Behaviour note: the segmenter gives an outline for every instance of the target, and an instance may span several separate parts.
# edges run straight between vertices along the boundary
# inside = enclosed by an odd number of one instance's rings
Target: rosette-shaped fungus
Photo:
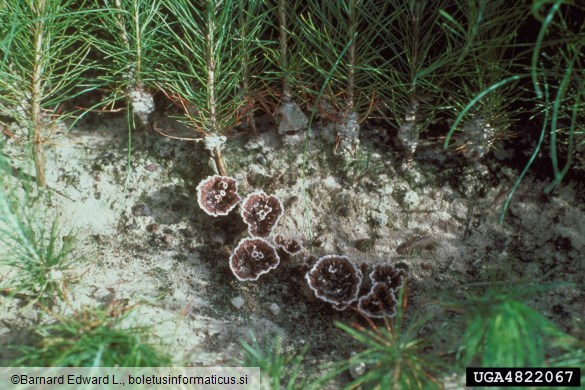
[[[362,280],[362,274],[359,268],[347,256],[329,255],[320,258],[313,266],[306,275],[306,279],[310,287],[318,298],[327,302],[331,303],[336,310],[343,310],[350,304],[356,300]]]
[[[229,259],[230,268],[239,281],[253,281],[258,279],[260,275],[266,273],[275,268],[279,265],[280,259],[274,247],[267,241],[261,238],[245,238],[240,241]]]
[[[273,195],[269,196],[262,191],[258,191],[247,196],[242,203],[241,212],[242,217],[248,226],[249,234],[256,237],[268,237],[284,213],[284,208],[280,200]]]
[[[385,317],[390,318],[396,316],[396,308],[397,302],[394,290],[390,288],[384,283],[375,283],[370,291],[367,295],[360,297],[358,304],[358,309],[369,317],[374,318],[381,318]]]
[[[397,268],[392,265],[388,263],[381,263],[373,266],[373,270],[369,275],[371,280],[373,284],[379,283],[383,283],[390,289],[395,291],[399,289],[402,285],[404,279],[407,275],[406,271],[400,268]]]
[[[197,187],[197,197],[199,206],[209,215],[216,217],[222,215],[227,215],[237,204],[240,200],[237,190],[237,181],[232,178],[224,176],[214,175],[207,178],[199,183]]]
[[[274,237],[275,244],[285,252],[290,255],[294,255],[298,253],[302,250],[302,246],[299,242],[294,239],[290,238],[286,239],[280,234],[276,234]]]
[[[367,295],[360,297],[358,303],[358,309],[368,316],[374,318],[381,318],[385,317],[390,318],[396,316],[396,308],[397,302],[396,295],[396,291],[402,286],[407,273],[404,269],[396,267],[388,263],[384,263],[374,265],[373,270],[369,275],[373,285],[370,291]]]

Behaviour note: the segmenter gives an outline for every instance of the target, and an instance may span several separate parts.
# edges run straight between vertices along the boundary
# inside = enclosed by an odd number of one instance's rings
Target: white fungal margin
[[[284,214],[284,206],[280,199],[274,195],[267,195],[264,191],[260,191],[251,192],[242,202],[242,206],[240,212],[242,218],[248,227],[248,232],[251,236],[260,237],[257,233],[253,231],[255,227],[259,224],[259,222],[264,220],[269,214],[273,212],[273,208],[269,211],[262,214],[260,221],[250,220],[251,213],[247,212],[248,204],[252,199],[252,198],[257,196],[262,198],[263,202],[267,202],[269,200],[275,200],[279,204],[280,211],[276,217],[275,221],[273,222],[269,232],[266,236],[260,236],[263,237],[269,237],[273,232],[276,226],[277,226]]]
[[[357,300],[359,291],[363,277],[361,271],[357,265],[346,256],[342,255],[327,255],[318,259],[310,270],[306,273],[305,278],[309,286],[314,293],[316,297],[324,301],[332,304],[335,309],[341,311],[346,309],[349,305]],[[341,302],[333,300],[320,292],[318,286],[313,286],[311,280],[311,274],[318,271],[320,264],[330,259],[340,259],[351,265],[357,280],[353,290],[350,295],[350,299]]]
[[[259,237],[254,237],[252,238],[245,238],[240,241],[232,253],[229,259],[229,265],[232,272],[237,279],[241,281],[256,281],[262,275],[271,271],[272,270],[277,268],[280,263],[280,258],[276,250],[272,244],[267,240],[263,238]],[[267,269],[261,271],[254,277],[247,278],[245,277],[241,277],[237,274],[237,270],[235,266],[236,258],[237,253],[243,245],[247,245],[251,241],[259,241],[267,245],[270,249],[272,254],[276,259],[275,264],[271,264]],[[264,253],[262,257],[264,257]]]
[[[197,192],[197,201],[200,208],[207,214],[214,217],[223,216],[228,215],[237,205],[241,200],[241,199],[237,193],[238,189],[238,183],[236,179],[226,176],[214,175],[208,177],[200,182],[196,188]],[[235,188],[235,192],[237,200],[236,202],[224,211],[219,211],[213,212],[209,210],[208,206],[203,204],[202,197],[203,199],[203,193],[202,193],[204,186],[210,182],[217,180],[220,179],[222,184],[223,190],[220,191],[225,195],[225,191],[229,186],[224,180],[228,181],[233,182]],[[220,199],[215,199],[219,202],[221,200],[221,196]]]
[[[368,294],[359,298],[357,307],[360,311],[366,315],[371,318],[392,318],[396,316],[396,307],[397,303],[394,289],[388,287],[384,282],[378,282],[373,284]],[[365,301],[372,299],[375,297],[380,298],[375,290],[381,288],[385,289],[388,293],[393,299],[393,312],[390,313],[385,310],[380,310],[380,312],[373,312],[364,307]],[[389,305],[391,303],[385,302]]]

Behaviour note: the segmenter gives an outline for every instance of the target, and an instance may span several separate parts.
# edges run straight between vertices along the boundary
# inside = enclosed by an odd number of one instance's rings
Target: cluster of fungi
[[[285,239],[280,235],[272,236],[274,230],[284,213],[284,207],[279,199],[273,195],[268,195],[261,191],[252,193],[242,200],[237,192],[238,188],[236,180],[226,176],[213,175],[202,181],[197,188],[197,196],[199,205],[207,214],[215,217],[226,215],[241,202],[241,217],[247,225],[250,237],[242,239],[235,248],[229,259],[230,268],[238,280],[245,281],[255,281],[263,274],[278,267],[280,260],[276,247],[280,248],[288,254],[294,254],[300,252],[302,248],[294,239]]]
[[[197,188],[198,203],[202,210],[214,217],[226,215],[240,203],[242,220],[247,224],[249,237],[240,240],[229,259],[229,266],[236,278],[241,281],[255,281],[262,275],[278,267],[280,258],[277,248],[289,255],[299,254],[303,248],[296,240],[284,237],[280,234],[273,234],[276,226],[284,214],[283,203],[275,196],[266,194],[262,191],[253,192],[242,200],[238,194],[237,180],[226,176],[214,175],[202,181]],[[388,263],[375,264],[369,275],[369,283],[364,280],[362,270],[346,256],[328,255],[317,259],[306,275],[306,280],[316,297],[331,304],[336,310],[344,310],[355,303],[358,310],[371,318],[395,317],[397,304],[396,291],[402,286],[406,273],[403,269],[395,267]]]
[[[346,256],[329,255],[319,258],[305,276],[308,284],[318,298],[330,303],[337,310],[344,310],[357,301],[357,309],[364,314],[372,318],[390,318],[395,316],[397,303],[396,292],[402,285],[406,274],[405,270],[395,267],[388,263],[375,264],[369,276],[371,288],[363,292],[363,287],[368,285],[364,281],[361,269]]]

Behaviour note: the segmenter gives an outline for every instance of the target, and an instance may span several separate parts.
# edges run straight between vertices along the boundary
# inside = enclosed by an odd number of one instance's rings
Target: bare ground
[[[535,280],[558,285],[528,302],[571,334],[583,333],[585,313],[585,182],[571,180],[550,196],[542,195],[547,180],[529,176],[520,184],[503,224],[497,223],[501,209],[518,172],[493,156],[480,163],[470,163],[440,149],[439,141],[422,146],[412,167],[402,169],[398,152],[384,144],[387,130],[373,126],[366,134],[356,159],[349,161],[333,154],[330,130],[324,126],[311,135],[306,152],[303,144],[283,145],[268,121],[257,140],[234,132],[224,152],[230,174],[238,180],[242,197],[258,189],[277,196],[291,208],[276,229],[279,233],[299,240],[316,255],[343,254],[360,263],[401,262],[410,269],[408,319],[427,310],[437,310],[446,321],[455,315],[438,307],[438,297],[467,290],[469,284],[494,280]],[[65,312],[87,305],[102,305],[115,299],[138,305],[129,321],[150,325],[179,365],[228,365],[241,354],[238,339],[280,334],[289,350],[309,346],[307,370],[318,376],[317,364],[347,357],[360,347],[333,325],[335,321],[366,324],[354,310],[339,312],[315,298],[305,282],[304,255],[283,259],[279,267],[254,282],[238,282],[229,269],[227,257],[247,231],[236,208],[228,217],[213,218],[203,213],[196,203],[195,186],[211,173],[206,153],[198,143],[174,141],[145,131],[134,133],[130,177],[126,176],[128,138],[125,118],[87,120],[48,149],[47,181],[56,191],[46,210],[60,215],[64,230],[73,229],[78,237],[80,255],[86,259],[69,272],[68,301],[59,309]],[[36,321],[40,315],[14,301],[2,304],[0,335],[8,345],[23,338],[19,330]],[[168,132],[178,126],[168,119],[157,124]],[[238,296],[244,299],[239,309],[231,301]],[[300,171],[306,162],[306,178]],[[425,329],[432,337],[433,327]]]

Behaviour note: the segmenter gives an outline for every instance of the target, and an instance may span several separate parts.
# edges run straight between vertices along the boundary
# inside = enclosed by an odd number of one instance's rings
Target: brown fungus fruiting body
[[[367,295],[360,297],[358,304],[358,309],[369,317],[374,318],[393,318],[396,314],[396,308],[397,302],[394,290],[390,288],[384,283],[378,282],[373,285],[370,291]]]
[[[284,211],[284,207],[279,199],[273,195],[268,196],[263,191],[260,191],[249,194],[244,200],[242,204],[241,211],[242,218],[248,226],[249,235],[256,237],[268,237],[283,215]]]
[[[237,182],[235,179],[225,176],[214,175],[208,177],[197,185],[197,197],[199,206],[209,215],[216,217],[227,215],[238,203],[241,199],[237,192]]]
[[[348,305],[357,300],[359,290],[362,280],[362,274],[359,268],[347,256],[329,255],[320,258],[313,266],[306,275],[306,279],[310,287],[318,298],[332,304],[335,309],[340,310],[344,310]]]
[[[382,263],[374,265],[373,270],[369,276],[373,284],[377,283],[381,283],[385,284],[388,288],[395,291],[399,289],[403,284],[404,279],[407,275],[406,271],[403,269],[395,267],[388,263]]]
[[[274,241],[276,245],[289,255],[293,255],[297,254],[302,251],[302,246],[299,242],[294,239],[290,238],[286,239],[281,234],[276,234],[274,237]]]
[[[375,264],[369,276],[372,283],[372,287],[368,294],[359,298],[358,305],[358,309],[367,316],[373,318],[390,318],[395,316],[397,303],[396,292],[402,286],[407,275],[406,269],[387,263]]]
[[[260,275],[264,274],[277,267],[280,263],[280,259],[274,247],[269,242],[262,238],[245,238],[240,241],[230,257],[229,262],[230,268],[238,280],[243,281],[253,281],[258,279]]]

